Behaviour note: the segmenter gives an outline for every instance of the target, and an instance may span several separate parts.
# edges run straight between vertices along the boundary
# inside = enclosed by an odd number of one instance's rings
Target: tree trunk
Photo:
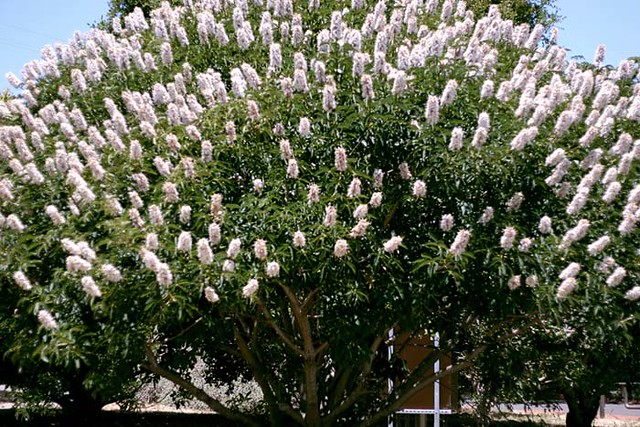
[[[599,397],[596,392],[591,393],[588,391],[578,389],[576,390],[568,390],[563,393],[569,409],[569,411],[566,416],[566,427],[590,427],[592,424],[597,414],[599,406]]]
[[[70,373],[66,372],[68,381],[68,389],[66,395],[56,401],[61,405],[63,413],[71,417],[83,417],[86,419],[90,419],[100,413],[102,408],[107,402],[102,401],[99,396],[93,396],[91,390],[86,389],[83,382],[86,373],[84,369],[80,372],[76,373],[74,372]]]

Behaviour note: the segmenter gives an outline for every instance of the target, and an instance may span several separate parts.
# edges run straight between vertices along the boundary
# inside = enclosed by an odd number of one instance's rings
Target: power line
[[[14,29],[21,31],[30,33],[51,39],[62,39],[61,37],[55,36],[51,34],[41,32],[33,30],[28,28],[10,24],[0,23],[0,27],[1,26]]]

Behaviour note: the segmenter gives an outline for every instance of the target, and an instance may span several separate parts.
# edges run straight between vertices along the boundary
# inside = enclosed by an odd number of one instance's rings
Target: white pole
[[[440,427],[440,381],[436,380],[434,383],[434,427]],[[434,373],[438,373],[440,370],[440,362],[438,357],[434,363]],[[437,350],[439,347],[439,333],[436,333],[434,337],[434,348]]]

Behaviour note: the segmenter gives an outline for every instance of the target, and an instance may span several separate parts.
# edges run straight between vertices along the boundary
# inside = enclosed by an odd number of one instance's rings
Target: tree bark
[[[566,427],[590,427],[592,424],[597,414],[599,406],[599,396],[595,393],[578,389],[572,389],[564,392],[563,394],[567,403],[569,410],[566,416]]]

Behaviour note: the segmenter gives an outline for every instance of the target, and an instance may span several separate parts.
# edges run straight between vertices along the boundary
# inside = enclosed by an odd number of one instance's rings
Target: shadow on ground
[[[16,419],[16,412],[12,409],[0,410],[0,427],[39,427],[43,426],[56,427],[84,427],[88,426],[95,427],[241,427],[241,424],[235,424],[215,414],[193,414],[162,412],[128,412],[104,411],[90,419],[65,416],[60,414],[45,416],[33,416],[28,420]],[[473,416],[466,414],[456,414],[442,417],[441,422],[442,427],[477,427],[481,425]],[[490,427],[542,427],[546,424],[531,421],[495,420],[490,423]],[[397,417],[394,423],[394,427],[419,427],[419,417],[413,417]],[[433,425],[433,419],[429,417],[426,425]],[[386,427],[386,423],[382,423],[379,427]]]
[[[17,419],[14,409],[0,410],[0,427],[39,427],[43,426],[58,427],[134,427],[240,427],[239,423],[235,424],[215,414],[193,414],[158,412],[126,412],[104,411],[90,419],[66,416],[60,414],[45,416],[32,416],[29,420]]]

